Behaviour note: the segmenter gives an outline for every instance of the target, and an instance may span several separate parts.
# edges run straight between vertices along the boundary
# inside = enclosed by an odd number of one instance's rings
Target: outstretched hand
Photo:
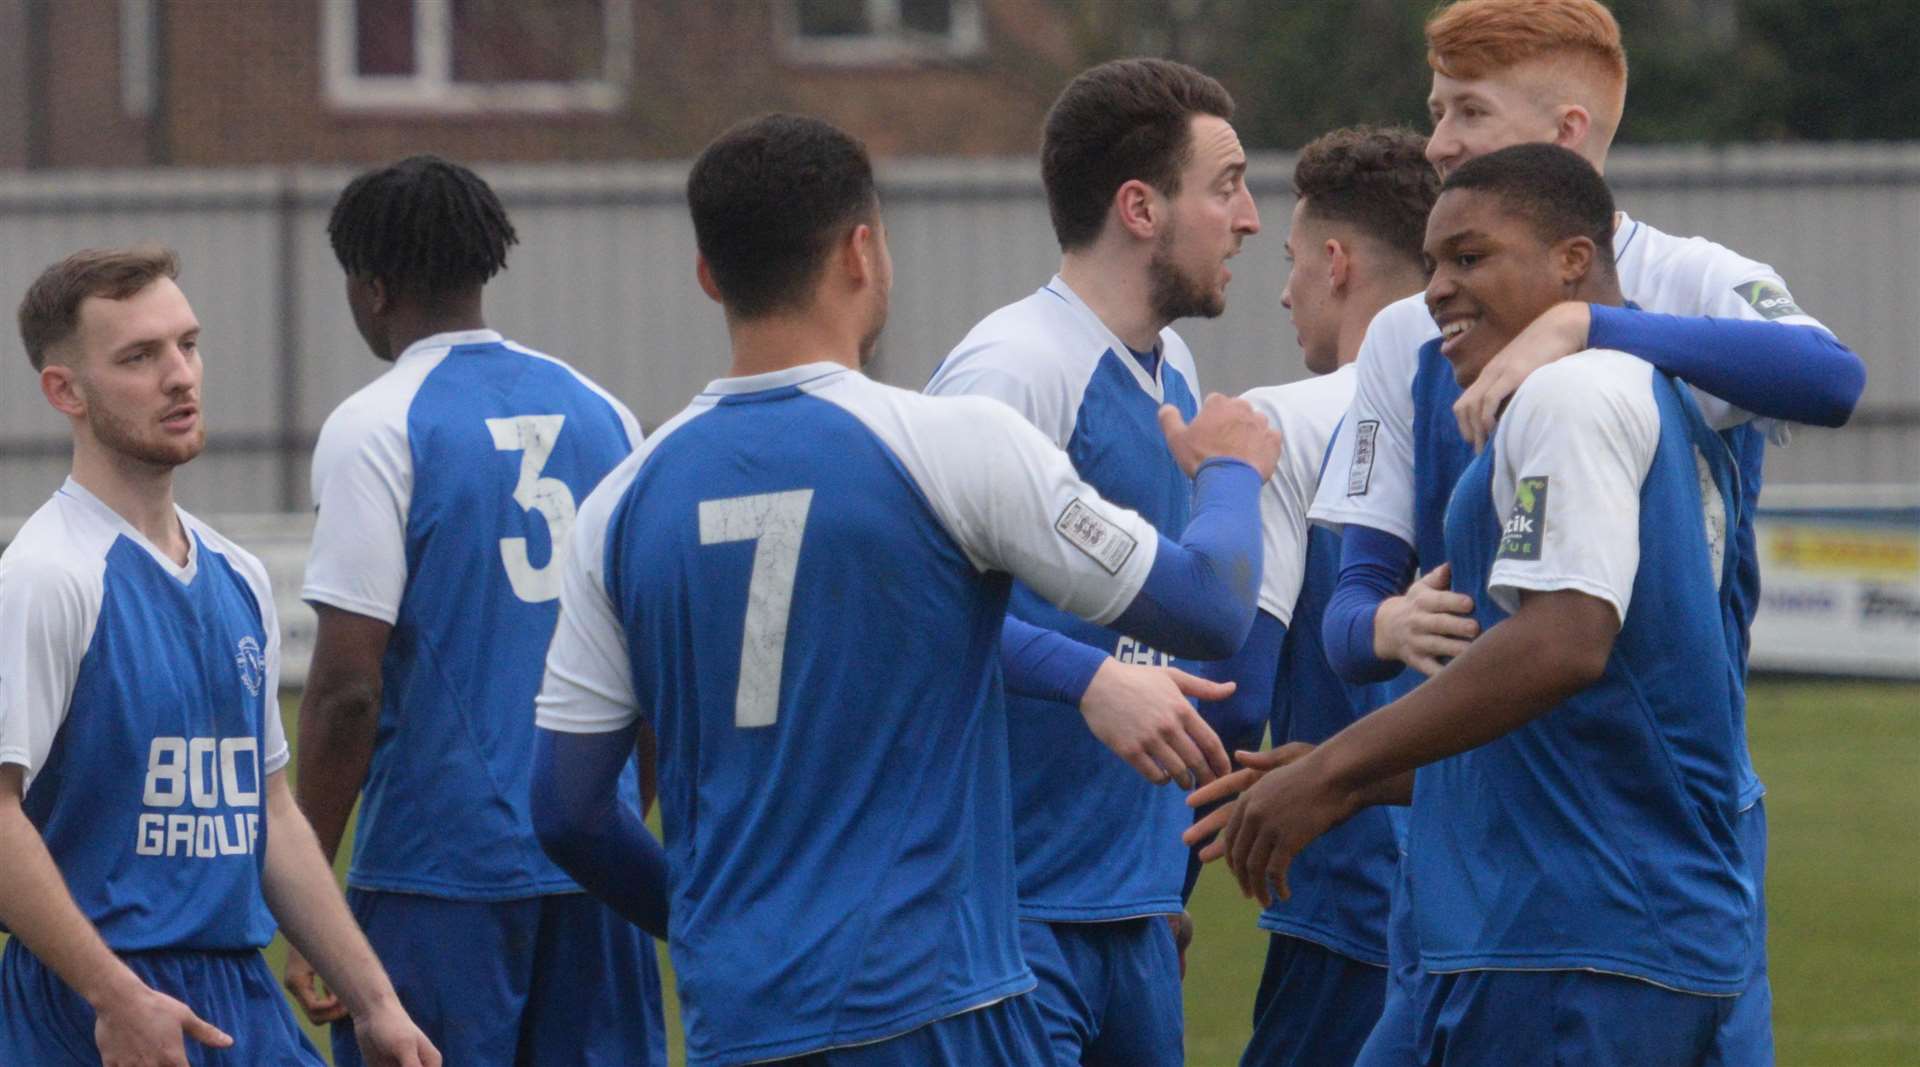
[[[1239,793],[1237,798],[1195,823],[1182,838],[1191,845],[1218,831],[1220,835],[1199,854],[1203,862],[1224,856],[1244,895],[1268,907],[1276,891],[1282,900],[1290,895],[1286,877],[1292,858],[1311,841],[1347,816],[1348,807],[1331,785],[1313,773],[1315,761],[1306,760],[1316,747],[1298,741],[1264,753],[1236,752],[1245,768],[1188,797],[1191,805],[1202,806]]]
[[[1191,423],[1185,422],[1177,408],[1163,404],[1157,416],[1174,459],[1189,477],[1194,476],[1202,463],[1213,458],[1237,458],[1254,468],[1263,482],[1271,476],[1283,450],[1283,437],[1247,401],[1216,393],[1208,395]]]
[[[1177,669],[1125,663],[1110,658],[1102,664],[1083,695],[1080,708],[1093,735],[1156,786],[1175,779],[1185,786],[1208,783],[1231,769],[1224,747],[1188,699],[1220,701],[1233,693],[1235,683],[1210,681]]]

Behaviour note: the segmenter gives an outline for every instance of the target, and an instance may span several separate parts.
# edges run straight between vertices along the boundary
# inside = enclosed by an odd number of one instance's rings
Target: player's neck
[[[173,490],[173,469],[135,460],[96,446],[77,443],[71,475],[74,481],[93,495],[177,564],[184,566],[188,557],[188,543],[176,511]]]
[[[1408,272],[1381,280],[1370,286],[1362,284],[1353,291],[1343,309],[1337,345],[1337,366],[1344,366],[1356,360],[1367,329],[1375,317],[1388,306],[1409,296],[1419,294],[1424,289],[1425,279],[1420,272]]]
[[[860,338],[843,323],[816,315],[789,315],[775,314],[746,320],[729,317],[728,329],[732,355],[729,377],[744,377],[770,373],[818,362],[833,362],[855,369],[860,367]]]
[[[1150,284],[1144,263],[1130,262],[1124,251],[1097,242],[1093,247],[1064,254],[1059,272],[1061,278],[1115,336],[1135,351],[1147,352],[1155,349],[1160,331],[1169,324],[1159,319],[1152,309]]]
[[[464,332],[486,329],[480,289],[476,287],[471,292],[428,303],[401,303],[390,309],[387,327],[388,349],[394,359],[420,340],[443,333]]]

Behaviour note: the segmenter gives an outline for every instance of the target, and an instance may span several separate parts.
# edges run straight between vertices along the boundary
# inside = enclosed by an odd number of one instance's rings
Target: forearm
[[[1003,623],[1001,643],[1001,661],[1005,688],[1009,693],[1037,699],[1051,700],[1078,706],[1094,676],[1108,656],[1104,651],[1008,615]]]
[[[646,828],[637,809],[620,799],[617,788],[623,753],[633,750],[633,730],[602,734],[567,734],[536,728],[532,805],[535,832],[545,853],[583,888],[650,935],[665,939],[669,914],[668,877],[665,852]]]
[[[1493,741],[1537,718],[1599,677],[1594,663],[1604,665],[1605,653],[1595,656],[1591,643],[1568,651],[1568,631],[1518,614],[1503,624],[1492,627],[1443,670],[1397,701],[1367,714],[1323,744],[1308,756],[1355,808],[1408,795],[1413,770]],[[1597,638],[1610,648],[1611,632]]]
[[[1152,568],[1140,592],[1111,626],[1180,656],[1205,660],[1225,659],[1241,647],[1252,624],[1261,575],[1262,557],[1258,496],[1262,485],[1259,475],[1244,462],[1215,459],[1202,464],[1196,474],[1193,512],[1179,542],[1160,539]]]
[[[395,996],[391,982],[347,907],[313,831],[287,789],[283,773],[268,777],[266,854],[262,886],[267,905],[289,941],[308,960],[354,1016],[362,1016]]]
[[[1753,414],[1815,425],[1840,426],[1848,420],[1865,386],[1865,367],[1859,357],[1828,332],[1813,326],[1719,317],[1669,315],[1596,305],[1591,307],[1586,346],[1627,351],[1721,399]]]
[[[322,856],[331,864],[337,854],[355,804],[367,776],[373,752],[381,700],[378,676],[357,682],[327,675],[323,669],[316,671],[303,695],[299,711],[296,799],[310,824]]]
[[[1406,667],[1400,661],[1378,657],[1375,622],[1383,604],[1403,592],[1413,572],[1414,549],[1394,535],[1365,526],[1350,525],[1343,532],[1340,576],[1322,620],[1322,641],[1328,662],[1336,674],[1353,685],[1389,680]]]
[[[41,836],[16,803],[0,803],[0,882],[0,920],[52,971],[96,1010],[124,992],[144,988],[144,984],[108,947],[74,901]]]

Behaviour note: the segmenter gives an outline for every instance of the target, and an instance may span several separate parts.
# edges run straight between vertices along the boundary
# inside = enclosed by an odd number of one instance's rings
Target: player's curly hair
[[[1216,80],[1187,65],[1163,59],[1137,58],[1109,61],[1075,76],[1052,105],[1045,121],[1041,154],[1042,176],[1056,238],[1063,252],[1087,247],[1098,237],[1116,191],[1127,181],[1140,180],[1169,197],[1178,194],[1180,173],[1192,155],[1190,119],[1197,114],[1231,119],[1234,99]]]
[[[1363,125],[1332,130],[1303,147],[1294,166],[1292,186],[1295,197],[1305,201],[1305,213],[1311,217],[1350,226],[1417,265],[1421,262],[1425,222],[1441,185],[1437,174],[1424,157],[1425,137],[1407,128]]]
[[[1526,220],[1541,240],[1550,244],[1575,236],[1589,237],[1596,247],[1596,260],[1607,273],[1614,271],[1613,238],[1615,203],[1607,183],[1589,161],[1577,153],[1557,145],[1542,143],[1519,144],[1476,157],[1451,172],[1440,188],[1443,195],[1456,190],[1479,191],[1497,197],[1508,211]]]
[[[337,258],[348,275],[378,279],[394,292],[429,301],[482,285],[506,267],[507,248],[519,240],[495,192],[472,170],[434,155],[419,155],[358,175],[341,193],[328,222],[328,235]]]

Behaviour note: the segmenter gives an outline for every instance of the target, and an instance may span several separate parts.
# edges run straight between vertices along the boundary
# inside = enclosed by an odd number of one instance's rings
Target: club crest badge
[[[260,695],[265,679],[264,657],[260,644],[250,635],[241,638],[237,645],[235,659],[241,681],[251,695]]]

